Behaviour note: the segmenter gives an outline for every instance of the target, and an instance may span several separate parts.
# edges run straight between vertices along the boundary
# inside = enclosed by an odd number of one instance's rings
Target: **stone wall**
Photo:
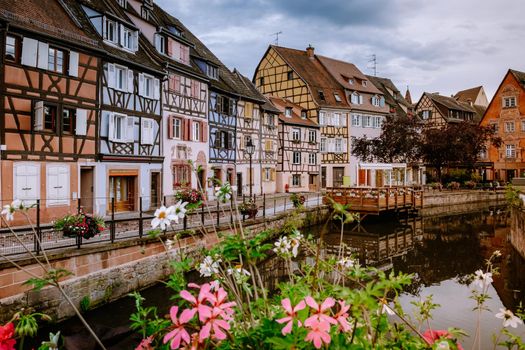
[[[64,288],[78,306],[83,297],[89,297],[92,305],[100,305],[120,298],[135,290],[144,289],[169,276],[168,255],[159,240],[147,237],[140,240],[118,242],[111,245],[95,245],[79,249],[71,249],[49,256],[52,266],[69,270],[75,275],[61,282]],[[32,291],[29,286],[22,285],[31,276],[6,262],[0,264],[0,323],[4,322],[22,308],[31,308],[49,315],[58,321],[70,317],[74,314],[72,309],[64,300],[56,288],[47,287],[40,291]],[[185,252],[190,254],[205,247],[209,248],[218,242],[218,236],[208,228],[208,233],[195,237],[188,237],[180,240],[181,247]],[[282,226],[291,213],[287,213],[271,218],[260,218],[252,221],[244,227],[247,235],[254,234],[266,229],[278,229]],[[326,208],[316,208],[303,210],[300,215],[304,227],[320,224],[326,217],[328,212]],[[43,269],[31,259],[16,260],[19,265],[39,276],[43,275]],[[216,229],[223,232],[231,230],[229,226]],[[170,254],[176,255],[179,249],[173,249]]]
[[[510,239],[511,243],[519,254],[520,254],[523,259],[525,259],[525,211],[522,209],[513,208],[511,212],[511,218]]]
[[[483,202],[484,203],[494,203],[495,205],[506,200],[504,191],[475,191],[471,190],[465,191],[452,191],[444,190],[442,191],[433,191],[424,193],[423,208],[443,207],[446,210],[449,206]]]

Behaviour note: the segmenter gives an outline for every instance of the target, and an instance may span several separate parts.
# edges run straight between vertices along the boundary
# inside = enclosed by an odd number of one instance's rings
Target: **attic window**
[[[180,36],[182,36],[182,31],[177,28],[173,26],[168,26],[168,31],[175,35]]]
[[[260,77],[259,80],[259,86],[263,86],[264,84],[264,77]]]
[[[302,119],[306,119],[307,117],[307,112],[306,110],[302,110],[301,113],[301,117]]]
[[[150,16],[150,9],[144,6],[142,6],[141,11],[141,17],[146,20],[149,20]]]
[[[287,80],[292,80],[293,78],[293,73],[292,71],[288,71],[287,74]]]
[[[348,82],[349,84],[353,85],[354,83],[354,79],[350,78],[349,77]]]
[[[214,66],[208,64],[207,67],[207,73],[206,71],[207,76],[214,79],[218,79],[218,68]]]
[[[342,102],[342,100],[340,96],[338,95],[340,94],[334,93],[334,97],[337,103],[338,102]]]
[[[292,113],[292,108],[290,107],[285,107],[285,116],[287,117],[291,117]]]
[[[366,87],[367,85],[367,81],[365,80],[362,81],[362,86]]]
[[[325,100],[325,96],[323,91],[322,90],[318,90],[319,98],[324,101]]]
[[[117,0],[117,2],[121,7],[126,8],[127,6],[127,0]]]

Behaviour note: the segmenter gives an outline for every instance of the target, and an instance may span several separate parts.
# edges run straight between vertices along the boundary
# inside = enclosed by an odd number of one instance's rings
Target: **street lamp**
[[[249,167],[250,173],[250,199],[252,196],[253,179],[252,162],[252,158],[255,151],[255,146],[252,142],[251,138],[250,138],[245,148],[250,160],[250,169]]]

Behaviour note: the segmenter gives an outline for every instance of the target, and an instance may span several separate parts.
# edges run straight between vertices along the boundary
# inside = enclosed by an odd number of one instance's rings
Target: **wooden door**
[[[237,173],[237,190],[238,196],[242,196],[243,194],[243,184],[242,177],[243,179],[242,173]]]
[[[150,194],[151,198],[151,202],[150,207],[154,208],[159,207],[160,207],[160,173],[156,172],[152,172],[151,175],[151,190]]]
[[[362,186],[366,185],[366,169],[359,169],[359,185]]]
[[[327,183],[326,174],[326,167],[321,167],[321,186],[322,188],[326,188],[326,181]]]
[[[135,182],[136,176],[110,176],[110,202],[114,197],[115,205],[115,212],[129,211],[133,211],[135,208]],[[110,210],[111,208],[111,201],[110,203]]]
[[[375,171],[376,177],[376,187],[383,187],[384,185],[384,174],[383,170],[377,170]]]
[[[333,170],[333,187],[340,187],[343,185],[344,169],[343,167],[334,167]]]
[[[85,213],[93,213],[94,192],[94,188],[93,177],[94,173],[93,168],[81,168],[80,187],[80,194],[81,204],[82,208]]]

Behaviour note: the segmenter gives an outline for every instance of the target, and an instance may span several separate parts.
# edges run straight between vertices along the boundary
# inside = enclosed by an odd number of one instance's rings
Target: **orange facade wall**
[[[488,170],[488,180],[498,180],[509,181],[513,172],[515,174],[511,177],[521,176],[525,176],[525,130],[522,126],[522,121],[525,122],[525,91],[513,74],[509,72],[505,77],[493,98],[480,124],[484,126],[495,124],[498,130],[497,135],[502,138],[503,142],[502,146],[498,148],[489,145],[487,154],[488,158],[487,160],[494,163],[494,168]],[[509,108],[505,108],[503,104],[504,97],[516,97],[516,107]],[[509,143],[516,146],[516,157],[506,157],[506,147]],[[505,126],[505,122],[514,122],[514,132],[508,132]]]

